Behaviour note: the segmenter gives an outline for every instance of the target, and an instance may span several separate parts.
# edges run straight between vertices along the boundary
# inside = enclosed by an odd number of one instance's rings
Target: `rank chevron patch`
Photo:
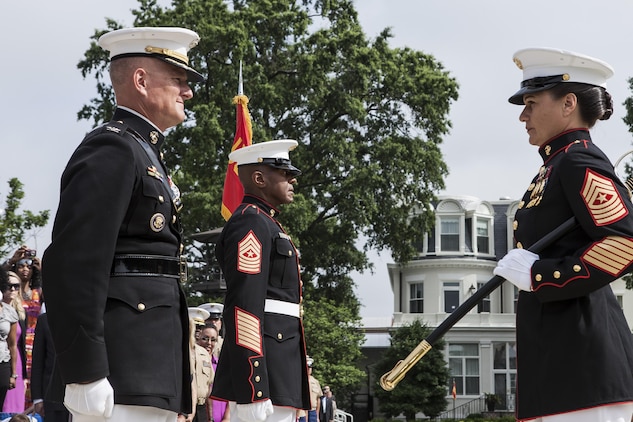
[[[257,317],[241,309],[236,307],[235,317],[236,337],[236,344],[243,347],[247,348],[260,355],[262,354],[262,341],[260,331],[260,322]]]
[[[612,180],[600,175],[589,169],[587,169],[584,183],[582,189],[582,197],[596,225],[601,226],[611,224],[623,218],[628,214],[628,210],[624,204],[621,197]]]
[[[617,236],[610,236],[593,245],[583,254],[582,259],[586,262],[597,268],[614,276],[619,276],[623,270],[629,266],[633,260],[633,239],[625,238]]]
[[[262,245],[252,230],[238,243],[238,253],[237,270],[244,273],[251,274],[258,274],[261,270],[261,261],[262,257],[261,255]]]

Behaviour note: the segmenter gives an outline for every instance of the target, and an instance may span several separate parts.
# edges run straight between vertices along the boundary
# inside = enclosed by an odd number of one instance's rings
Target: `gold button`
[[[535,277],[535,279],[538,283],[539,282],[542,280],[542,276],[541,274],[537,274]]]
[[[517,242],[517,246],[515,246],[519,249],[523,249],[523,246],[521,242]]]
[[[581,266],[579,265],[574,265],[573,267],[573,271],[576,272],[576,273],[581,271]]]
[[[280,333],[279,334],[278,332],[277,337],[280,341],[283,337],[284,336]]]
[[[515,220],[513,222],[513,229],[516,230],[517,230],[518,226],[518,222],[519,221]]]
[[[260,382],[260,376],[256,376],[255,378],[255,382]]]
[[[264,394],[260,391],[257,392],[257,397],[262,397],[263,395]]]
[[[144,303],[141,303],[137,304],[137,309],[141,311],[144,311],[146,309],[146,305]]]
[[[558,271],[555,271],[553,274],[553,275],[555,279],[559,279],[561,275],[562,274]]]
[[[163,195],[159,195],[158,197],[158,201],[161,203],[164,203],[164,199]]]
[[[259,365],[259,361],[254,361],[253,365],[257,368]]]
[[[292,254],[292,250],[289,250],[288,252],[288,256],[290,256],[291,257],[293,253]]]

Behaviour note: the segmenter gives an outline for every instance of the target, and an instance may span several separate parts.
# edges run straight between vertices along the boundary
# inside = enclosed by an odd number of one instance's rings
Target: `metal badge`
[[[165,226],[166,221],[164,215],[160,213],[156,213],[151,217],[150,222],[150,226],[151,230],[155,232],[159,232],[162,231]]]
[[[158,141],[159,139],[158,132],[154,131],[149,132],[150,142],[155,145]]]

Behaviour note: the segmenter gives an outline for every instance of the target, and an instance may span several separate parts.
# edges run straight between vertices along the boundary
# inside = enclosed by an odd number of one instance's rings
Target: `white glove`
[[[527,291],[531,291],[532,284],[531,279],[531,268],[535,261],[539,260],[539,256],[525,249],[512,249],[498,262],[497,267],[493,270],[493,274],[504,278],[512,283],[520,290]]]
[[[262,422],[266,420],[268,416],[272,415],[274,411],[272,403],[270,399],[266,399],[268,400],[263,401],[245,404],[236,404],[237,412],[237,416],[241,421],[248,422]]]
[[[112,387],[106,377],[97,381],[86,384],[81,384],[75,383],[66,385],[64,403],[71,412],[91,416],[103,416],[109,419],[112,414],[114,403],[114,392]]]

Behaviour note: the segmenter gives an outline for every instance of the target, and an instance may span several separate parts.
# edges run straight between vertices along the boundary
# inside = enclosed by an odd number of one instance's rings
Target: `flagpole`
[[[239,68],[239,74],[238,91],[238,95],[243,95],[243,88],[242,69],[242,62],[240,59]]]

